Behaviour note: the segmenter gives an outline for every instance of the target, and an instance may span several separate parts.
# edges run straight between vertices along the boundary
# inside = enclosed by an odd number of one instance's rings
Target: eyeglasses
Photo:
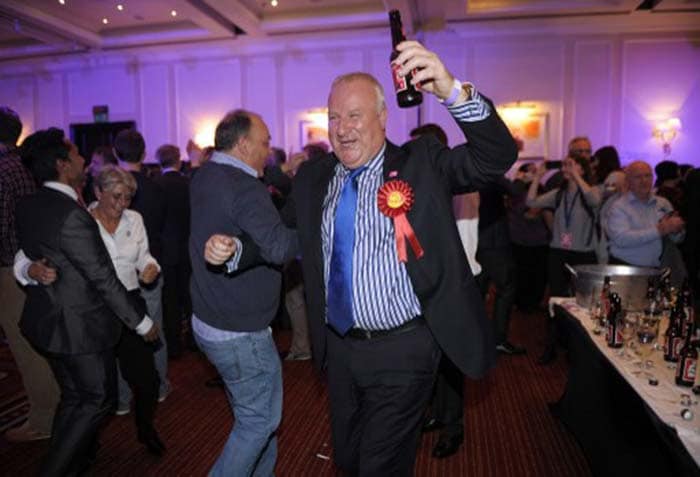
[[[590,155],[592,152],[593,151],[589,148],[585,149],[570,149],[570,154],[577,155],[582,155],[586,154]]]

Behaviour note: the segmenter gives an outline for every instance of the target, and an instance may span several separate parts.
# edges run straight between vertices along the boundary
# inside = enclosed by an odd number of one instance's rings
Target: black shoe
[[[158,435],[155,430],[147,436],[143,435],[138,435],[138,441],[146,446],[148,452],[159,457],[162,456],[166,449],[163,443],[160,439]]]
[[[506,341],[500,343],[496,346],[496,350],[501,354],[514,355],[521,355],[526,353],[526,348],[516,346]]]
[[[441,429],[445,425],[434,417],[430,417],[425,419],[422,428],[422,432],[425,433],[430,432]]]
[[[438,458],[443,458],[447,457],[456,453],[463,441],[463,436],[461,435],[447,436],[441,435],[437,443],[433,449],[432,453],[433,457]]]
[[[539,358],[537,361],[538,364],[543,365],[547,365],[551,363],[555,360],[557,356],[557,350],[553,347],[548,347]]]
[[[222,387],[224,386],[223,379],[219,376],[216,377],[211,379],[210,379],[205,382],[206,387]]]

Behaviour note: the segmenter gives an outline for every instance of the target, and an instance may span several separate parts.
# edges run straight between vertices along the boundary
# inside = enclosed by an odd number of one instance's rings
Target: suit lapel
[[[387,143],[383,165],[383,176],[384,182],[393,179],[397,179],[401,178],[401,172],[403,169],[408,156],[403,150],[387,140]]]

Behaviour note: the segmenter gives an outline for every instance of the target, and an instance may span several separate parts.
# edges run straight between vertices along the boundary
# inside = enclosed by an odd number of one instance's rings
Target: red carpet
[[[522,315],[515,313],[512,325],[512,341],[526,346],[530,353],[525,356],[500,356],[496,369],[485,380],[466,383],[465,443],[457,454],[444,460],[436,460],[429,455],[438,436],[430,434],[424,436],[417,460],[416,473],[417,477],[440,476],[503,477],[590,476],[590,471],[574,439],[548,411],[547,403],[558,399],[565,381],[566,363],[561,356],[552,366],[544,367],[535,364],[543,336],[543,320],[541,315]],[[232,418],[223,389],[205,387],[204,382],[216,374],[202,355],[191,352],[171,364],[171,379],[174,389],[166,401],[159,406],[156,425],[168,449],[166,455],[160,459],[149,455],[136,440],[132,415],[112,418],[101,437],[102,446],[94,470],[95,476],[204,476],[213,463],[230,430]],[[279,432],[279,452],[276,475],[280,477],[333,476],[336,472],[331,460],[323,457],[332,456],[325,387],[313,370],[310,361],[284,363],[284,416]],[[15,476],[35,475],[47,442],[11,444],[0,437],[0,475]],[[17,378],[12,376],[0,381],[0,401],[15,392],[4,392],[16,387]],[[283,349],[289,341],[289,332],[282,332],[277,339]],[[2,358],[7,356],[7,347],[0,347],[0,369],[7,370],[11,367],[3,364]]]

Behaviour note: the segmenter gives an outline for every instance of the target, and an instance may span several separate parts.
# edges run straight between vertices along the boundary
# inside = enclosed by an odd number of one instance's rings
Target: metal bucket
[[[566,265],[572,273],[572,281],[577,304],[582,307],[589,308],[594,305],[600,294],[604,281],[605,276],[611,276],[611,291],[616,293],[621,297],[623,309],[633,311],[641,311],[647,306],[646,295],[649,277],[657,278],[662,275],[662,269],[617,265],[579,265],[573,267]]]

